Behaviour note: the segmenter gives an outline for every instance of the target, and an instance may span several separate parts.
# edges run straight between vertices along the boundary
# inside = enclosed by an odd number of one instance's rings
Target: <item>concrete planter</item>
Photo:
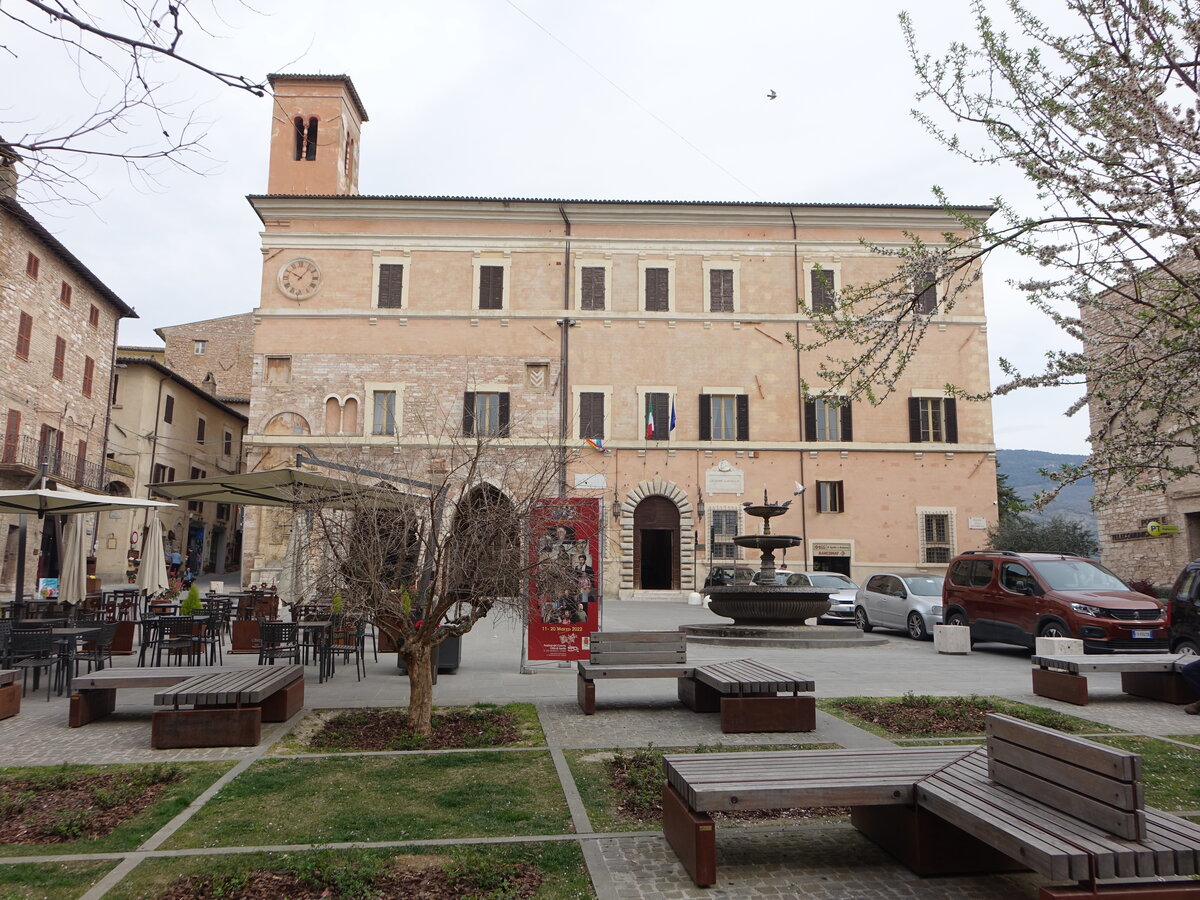
[[[970,632],[969,627],[950,625],[934,625],[934,644],[936,652],[947,654],[967,654],[971,651]]]
[[[1084,642],[1080,639],[1055,637],[1036,637],[1035,642],[1035,655],[1046,656],[1084,655]]]

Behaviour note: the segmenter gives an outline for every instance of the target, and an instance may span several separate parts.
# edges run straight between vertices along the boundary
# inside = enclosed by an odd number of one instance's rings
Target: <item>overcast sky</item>
[[[860,0],[833,5],[787,0],[607,0],[585,4],[546,0],[360,0],[339,4],[309,0],[252,0],[253,5],[192,6],[210,33],[189,29],[179,49],[215,67],[259,79],[275,71],[350,75],[371,118],[362,135],[360,189],[363,193],[574,198],[792,202],[931,203],[935,183],[964,205],[1029,197],[1029,190],[1010,170],[975,167],[945,152],[911,117],[917,86],[896,16],[903,9],[912,13],[923,48],[935,53],[970,31],[967,0]],[[155,71],[180,114],[192,113],[206,156],[191,158],[201,174],[160,164],[149,180],[117,163],[92,165],[81,174],[97,197],[83,202],[44,202],[31,191],[21,195],[40,220],[141,315],[122,326],[121,343],[154,345],[157,326],[249,311],[257,304],[260,274],[259,223],[244,196],[265,192],[270,103],[173,66],[161,65]],[[0,39],[15,55],[0,54],[0,79],[23,89],[0,99],[0,125],[7,136],[77,121],[109,86],[95,70],[82,75],[60,46],[4,23]],[[998,447],[1086,453],[1086,415],[1064,416],[1072,391],[1026,391],[992,402]],[[1034,370],[1045,351],[1061,346],[1062,336],[1005,283],[1017,273],[1013,261],[994,256],[985,267],[991,355]],[[139,125],[150,141],[160,124],[147,117]],[[96,0],[90,6],[120,11],[119,0]],[[167,119],[165,129],[176,133],[182,122]]]

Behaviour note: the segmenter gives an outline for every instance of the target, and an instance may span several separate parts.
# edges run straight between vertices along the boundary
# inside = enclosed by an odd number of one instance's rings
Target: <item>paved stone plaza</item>
[[[575,833],[599,898],[663,898],[1035,898],[1039,877],[1024,875],[922,879],[909,873],[845,822],[720,828],[718,885],[708,890],[695,888],[658,832],[598,834],[593,829],[563,756],[563,750],[711,744],[829,743],[851,748],[889,746],[886,740],[818,711],[816,732],[799,735],[721,735],[717,716],[694,714],[676,703],[674,682],[666,679],[615,679],[597,683],[597,715],[585,718],[576,704],[574,668],[534,662],[521,674],[521,634],[517,624],[492,616],[463,640],[462,663],[456,675],[441,675],[433,693],[438,705],[520,701],[535,703],[571,814]],[[1016,648],[983,645],[967,656],[938,655],[932,645],[885,633],[890,641],[878,647],[803,650],[756,648],[753,656],[815,679],[817,696],[992,695],[1053,708],[1141,735],[1200,735],[1200,717],[1188,716],[1178,707],[1123,695],[1118,675],[1092,677],[1090,706],[1076,707],[1032,695],[1029,654]],[[0,748],[6,765],[214,760],[237,761],[237,765],[189,808],[135,852],[47,857],[33,855],[0,859],[0,864],[71,859],[106,859],[120,863],[83,897],[100,898],[143,859],[167,853],[157,849],[225,783],[263,756],[280,753],[276,743],[300,720],[265,727],[259,747],[166,751],[148,749],[153,690],[119,690],[116,714],[78,729],[67,728],[67,699],[29,693],[19,716],[0,722]],[[394,653],[373,660],[368,647],[368,677],[356,682],[352,666],[339,670],[332,680],[319,685],[312,669],[306,684],[306,709],[401,706],[407,702],[407,680],[397,674]],[[607,604],[604,625],[607,630],[648,630],[716,620],[707,610],[682,604],[615,602]],[[747,650],[692,644],[689,661],[729,659],[747,655]],[[226,656],[226,665],[253,665],[254,656]],[[245,852],[254,848],[227,848],[217,852]]]

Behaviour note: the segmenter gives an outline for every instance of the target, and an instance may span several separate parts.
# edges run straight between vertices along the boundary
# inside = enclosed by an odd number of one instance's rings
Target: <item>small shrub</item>
[[[88,832],[94,814],[87,810],[74,809],[58,811],[50,822],[43,826],[43,831],[46,835],[70,840],[82,837]]]
[[[9,794],[0,794],[0,819],[18,815],[24,811],[35,798],[35,792],[26,790],[13,792]]]

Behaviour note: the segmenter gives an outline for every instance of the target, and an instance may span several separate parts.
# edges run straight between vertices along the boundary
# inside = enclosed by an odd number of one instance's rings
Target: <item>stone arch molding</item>
[[[695,545],[691,535],[696,527],[693,507],[685,491],[675,483],[655,477],[652,481],[643,481],[627,493],[619,505],[620,553],[620,588],[622,592],[632,592],[634,583],[633,560],[634,528],[634,511],[641,501],[651,496],[663,496],[676,505],[680,516],[680,588],[687,591],[695,582]]]

